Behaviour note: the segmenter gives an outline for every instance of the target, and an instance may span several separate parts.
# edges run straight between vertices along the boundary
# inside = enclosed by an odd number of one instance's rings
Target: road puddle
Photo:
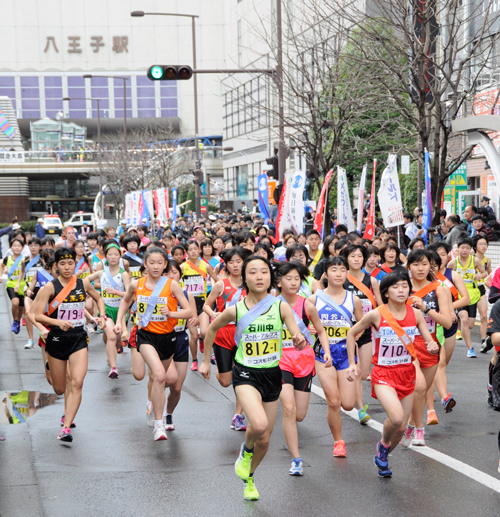
[[[27,418],[33,416],[36,412],[44,407],[55,404],[57,400],[56,394],[49,394],[36,391],[25,391],[16,392],[0,392],[0,399],[2,403],[0,410],[0,424],[22,424],[26,422]]]

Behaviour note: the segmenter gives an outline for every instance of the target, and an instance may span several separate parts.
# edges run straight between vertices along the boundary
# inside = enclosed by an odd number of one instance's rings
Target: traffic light
[[[193,183],[196,185],[201,186],[204,182],[204,177],[203,170],[199,169],[193,171],[194,177]]]
[[[278,180],[279,178],[279,164],[277,155],[272,157],[268,158],[267,157],[266,162],[267,164],[272,166],[272,170],[268,171],[267,170],[267,175],[271,178]]]
[[[154,65],[149,68],[147,73],[147,77],[152,81],[163,80],[188,80],[192,78],[193,72],[192,68],[188,66],[164,65]]]

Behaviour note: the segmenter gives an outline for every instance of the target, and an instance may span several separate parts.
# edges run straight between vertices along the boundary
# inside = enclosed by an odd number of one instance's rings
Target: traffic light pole
[[[201,165],[200,160],[199,144],[198,140],[199,136],[198,104],[197,77],[195,74],[193,78],[194,98],[194,107],[195,129],[195,150],[196,156],[195,165],[195,169],[199,169]],[[197,220],[201,220],[201,190],[200,185],[195,184],[195,208]],[[196,69],[196,46],[195,23],[195,18],[192,16],[192,36],[193,58],[193,69]]]

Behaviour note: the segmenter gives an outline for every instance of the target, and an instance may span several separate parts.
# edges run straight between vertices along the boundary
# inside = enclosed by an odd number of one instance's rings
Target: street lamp
[[[101,136],[100,113],[100,103],[101,99],[93,98],[85,98],[65,97],[61,100],[65,101],[76,100],[85,100],[96,101],[97,105],[97,119],[98,141],[98,148],[99,170],[100,187],[101,195],[101,216],[104,220],[104,197],[102,180],[101,157]]]
[[[191,18],[192,26],[192,37],[193,59],[193,70],[196,70],[196,42],[195,19],[200,17],[196,15],[173,13],[158,13],[139,11],[131,11],[131,17],[158,16],[163,16],[184,17]],[[198,109],[197,86],[197,75],[193,73],[194,101],[195,131],[195,147],[197,155],[197,161],[196,159],[195,169],[199,169],[200,165],[200,160],[198,140],[199,133],[198,120]],[[201,190],[199,185],[195,185],[195,204],[197,219],[201,218]]]

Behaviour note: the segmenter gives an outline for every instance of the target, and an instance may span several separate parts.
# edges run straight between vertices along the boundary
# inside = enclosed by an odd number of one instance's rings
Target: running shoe
[[[92,334],[95,333],[96,330],[94,325],[90,323],[86,325],[86,329],[88,334]]]
[[[192,362],[191,371],[198,371],[198,362],[197,360],[193,360]]]
[[[456,406],[456,402],[454,398],[452,396],[450,392],[447,397],[443,398],[441,402],[442,402],[443,408],[445,412],[446,413],[447,413],[451,412],[454,407]]]
[[[21,320],[21,326],[26,326],[26,321],[24,317],[22,317]]]
[[[58,439],[65,442],[71,442],[73,441],[73,437],[72,436],[69,428],[63,428],[60,432],[56,439]]]
[[[61,418],[60,424],[62,428],[64,426],[64,422],[65,416],[64,414]],[[77,425],[73,422],[72,422],[70,427],[73,428],[77,427],[75,426]]]
[[[428,410],[427,413],[427,425],[436,425],[440,422],[438,422],[438,418],[436,413],[435,410]]]
[[[161,425],[154,426],[153,437],[154,441],[163,441],[167,440],[167,436],[165,428],[162,423]]]
[[[200,353],[204,354],[204,340],[201,340],[200,338],[199,343],[199,347]]]
[[[147,409],[147,425],[152,428],[154,427],[154,421],[155,419],[154,415],[153,408],[152,406]]]
[[[18,333],[16,332],[17,328],[17,322],[15,321],[14,320],[11,326],[11,332]]]
[[[413,427],[408,424],[404,432],[400,442],[403,447],[407,448],[411,445],[414,432],[414,427]]]
[[[489,392],[488,395],[487,402],[489,406],[493,407],[493,403],[492,392]]]
[[[171,431],[175,430],[175,425],[173,422],[172,415],[168,414],[170,415],[164,415],[163,422],[164,420],[164,426],[166,431]]]
[[[302,476],[303,474],[303,467],[302,469],[303,464],[301,458],[293,458],[291,462],[291,467],[288,473],[292,476]]]
[[[381,477],[385,477],[387,478],[392,476],[392,472],[388,466],[388,457],[390,449],[390,446],[388,447],[383,446],[382,442],[380,440],[377,445],[377,452],[374,458],[374,462],[378,469],[378,475]]]
[[[488,352],[492,349],[493,345],[491,340],[491,336],[487,336],[487,337],[482,344],[480,351],[480,353],[482,353],[484,354]]]
[[[31,349],[35,347],[35,345],[34,340],[30,339],[29,339],[27,343],[24,345],[24,349]]]
[[[345,441],[343,440],[339,440],[341,441],[337,441],[334,443],[333,456],[336,457],[343,458],[347,456],[346,452]]]
[[[242,443],[238,457],[235,463],[235,472],[238,477],[244,481],[246,481],[249,479],[251,466],[251,461],[253,456],[253,452],[248,452],[244,450],[245,447],[245,443]]]
[[[371,417],[367,412],[367,410],[369,406],[367,403],[362,409],[358,410],[359,423],[366,426],[367,422],[371,419]]]
[[[456,340],[461,340],[463,339],[461,333],[460,329],[459,331],[458,329],[456,335]]]
[[[474,351],[474,348],[469,348],[467,352],[467,358],[477,358],[477,357]]]
[[[121,343],[116,345],[117,353],[118,354],[123,354],[123,350],[124,350],[123,346],[123,342],[119,342]]]
[[[211,364],[216,365],[216,359],[214,354],[212,354],[210,358],[210,360]]]
[[[411,442],[413,446],[425,446],[424,432],[424,428],[417,428],[416,427],[414,436]]]
[[[246,431],[246,426],[243,422],[244,418],[244,416],[237,414],[235,414],[231,422],[231,424],[230,428],[236,431]]]
[[[118,371],[116,367],[112,367],[110,371],[108,375],[108,376],[110,379],[114,379],[118,378]]]
[[[251,501],[252,500],[258,500],[259,498],[259,493],[256,488],[254,482],[253,476],[248,478],[245,482],[244,496],[245,500]]]

